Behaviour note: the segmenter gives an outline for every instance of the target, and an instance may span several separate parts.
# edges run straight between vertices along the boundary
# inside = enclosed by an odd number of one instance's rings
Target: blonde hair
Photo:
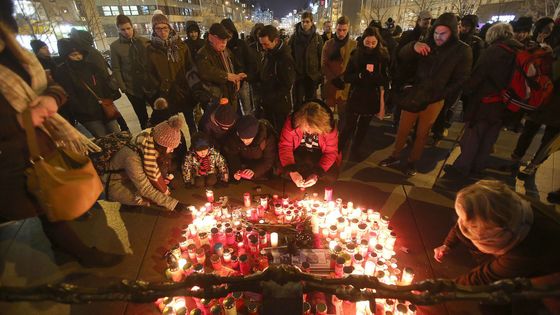
[[[456,200],[463,208],[466,217],[466,221],[476,221],[480,220],[491,223],[497,226],[504,227],[508,227],[513,218],[519,215],[523,207],[523,199],[512,190],[503,182],[495,180],[481,180],[473,184],[462,189],[457,193]]]
[[[296,112],[294,114],[294,122],[296,128],[303,127],[309,127],[319,132],[317,133],[324,134],[332,132],[331,120],[331,116],[324,107],[319,104],[315,102],[307,102]]]

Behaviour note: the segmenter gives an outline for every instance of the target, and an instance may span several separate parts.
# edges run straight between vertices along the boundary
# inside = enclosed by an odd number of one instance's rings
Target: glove
[[[345,86],[343,79],[341,77],[337,77],[331,80],[331,84],[337,88],[337,89],[342,90],[346,87]]]
[[[173,210],[173,211],[180,212],[190,213],[190,211],[189,206],[183,203],[179,202],[175,207]]]

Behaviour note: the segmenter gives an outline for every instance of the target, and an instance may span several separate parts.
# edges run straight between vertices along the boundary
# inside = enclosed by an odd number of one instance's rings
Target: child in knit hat
[[[229,180],[227,164],[223,156],[211,146],[208,138],[204,133],[200,132],[195,134],[192,138],[190,151],[187,153],[182,166],[182,173],[185,184],[188,185],[194,184],[194,186],[201,188],[214,186],[220,180],[226,184]]]

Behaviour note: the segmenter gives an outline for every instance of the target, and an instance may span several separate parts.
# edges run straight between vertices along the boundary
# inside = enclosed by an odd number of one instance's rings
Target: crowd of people
[[[93,38],[88,32],[73,30],[69,37],[58,41],[59,58],[51,58],[47,45],[37,39],[30,43],[37,60],[14,44],[17,27],[11,15],[2,16],[0,25],[1,103],[0,146],[1,176],[12,184],[1,190],[1,218],[10,220],[39,215],[44,229],[52,243],[74,254],[85,265],[113,265],[119,258],[85,246],[64,222],[49,222],[25,186],[25,169],[29,164],[24,132],[20,127],[21,105],[9,82],[17,82],[39,95],[30,110],[36,128],[57,111],[79,131],[101,144],[111,144],[111,156],[105,160],[103,179],[106,199],[134,206],[154,205],[170,211],[188,211],[188,206],[173,197],[169,186],[175,175],[196,189],[246,180],[266,180],[279,175],[302,189],[320,182],[333,183],[338,177],[343,152],[359,153],[373,117],[383,121],[392,118],[396,133],[393,152],[379,163],[383,167],[399,164],[410,136],[410,152],[405,159],[403,173],[412,177],[430,136],[436,145],[446,134],[452,114],[462,104],[462,118],[465,124],[459,157],[444,169],[449,173],[466,177],[482,172],[502,128],[522,131],[511,157],[513,167],[518,167],[539,128],[547,125],[536,157],[524,171],[530,176],[551,151],[551,143],[557,141],[560,125],[559,75],[560,23],[544,16],[535,22],[524,16],[510,23],[497,23],[480,28],[476,15],[457,16],[447,12],[434,19],[429,11],[419,12],[414,29],[402,32],[393,22],[372,21],[359,37],[351,39],[349,19],[343,16],[337,19],[333,34],[330,23],[325,23],[323,35],[318,35],[312,13],[304,12],[289,38],[272,25],[256,24],[248,37],[241,36],[230,18],[210,25],[204,37],[197,22],[188,21],[184,42],[161,11],[152,16],[153,35],[149,39],[137,35],[129,18],[121,14],[115,18],[120,37],[111,44],[110,66],[93,46]],[[495,183],[483,182],[459,192],[456,207],[459,220],[442,246],[435,250],[439,261],[461,240],[469,239],[479,249],[498,258],[458,280],[463,283],[479,284],[514,275],[521,265],[495,267],[513,253],[526,254],[525,245],[540,237],[526,226],[544,224],[538,209],[508,189]],[[136,135],[124,134],[129,128],[122,116],[108,118],[101,104],[124,96],[130,101],[143,131]],[[525,90],[540,93],[539,102],[520,107],[510,100],[514,74],[522,74]],[[476,233],[490,234],[499,241],[487,243]],[[548,272],[558,266],[557,255],[546,266]],[[557,226],[538,233],[558,234]],[[493,229],[482,231],[480,219]],[[504,236],[501,229],[520,233]],[[515,207],[517,213],[502,214]],[[496,204],[491,198],[497,198],[504,204]],[[188,126],[189,135],[181,133]],[[530,61],[520,66],[521,59]]]

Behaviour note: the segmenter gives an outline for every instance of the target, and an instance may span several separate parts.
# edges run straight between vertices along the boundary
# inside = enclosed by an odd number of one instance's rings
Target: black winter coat
[[[469,79],[464,86],[464,94],[468,96],[469,102],[468,110],[464,118],[472,123],[479,121],[486,121],[496,123],[501,121],[505,112],[505,105],[501,102],[489,104],[482,103],[481,99],[486,96],[499,94],[501,90],[507,87],[513,70],[515,59],[515,55],[505,50],[499,45],[506,45],[512,48],[523,48],[522,44],[514,40],[509,40],[495,42],[483,51],[475,66]]]
[[[86,88],[86,84],[99,98],[106,99],[112,99],[113,94],[108,81],[103,79],[104,77],[98,67],[88,62],[84,61],[77,63],[67,60],[57,68],[54,77],[55,81],[59,83],[68,94],[68,102],[61,112],[65,118],[72,120],[74,119],[80,122],[101,121],[105,119],[102,108],[97,98]]]
[[[291,89],[295,81],[296,75],[294,61],[285,43],[281,40],[273,50],[265,53],[263,64],[260,74],[262,97],[262,105],[265,111],[282,114],[286,114],[290,113],[292,109]]]
[[[380,89],[383,87],[386,91],[388,87],[388,58],[380,56],[376,51],[369,52],[360,44],[352,53],[344,74],[344,81],[351,84],[347,105],[347,110],[352,113],[365,114],[375,114],[379,112],[380,108]],[[368,64],[372,64],[374,69],[373,73],[366,70]]]
[[[267,174],[273,167],[278,157],[277,148],[278,138],[275,131],[268,121],[264,120],[260,120],[257,134],[251,144],[247,147],[240,139],[236,132],[232,132],[227,136],[223,150],[223,154],[227,161],[230,172],[232,176],[238,171],[244,168],[241,166],[244,165],[255,173],[254,176],[255,179],[260,178]]]

